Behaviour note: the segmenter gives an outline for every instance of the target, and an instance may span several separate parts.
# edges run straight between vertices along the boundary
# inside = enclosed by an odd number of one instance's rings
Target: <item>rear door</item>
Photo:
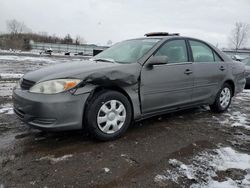
[[[189,62],[189,59],[187,51],[186,41],[183,39],[176,39],[165,42],[153,56],[168,56],[169,60],[167,64],[161,65],[155,65],[151,68],[148,67],[146,62],[142,69],[141,76],[141,80],[140,93],[141,97],[142,111],[144,114],[152,112],[159,111],[170,108],[178,107],[182,105],[190,103],[193,89],[193,81],[192,66],[192,62]]]
[[[194,89],[192,99],[195,102],[201,103],[205,103],[214,98],[214,97],[220,88],[226,76],[227,69],[227,65],[222,59],[210,46],[205,43],[201,41],[195,40],[189,40],[190,48],[192,53],[193,61],[194,85]]]

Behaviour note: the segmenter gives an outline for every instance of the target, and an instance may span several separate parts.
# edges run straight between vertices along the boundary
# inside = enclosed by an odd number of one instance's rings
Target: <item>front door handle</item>
[[[225,69],[224,66],[221,66],[220,69],[222,71],[226,70]]]
[[[184,74],[188,75],[193,73],[190,69],[186,69],[184,73]]]

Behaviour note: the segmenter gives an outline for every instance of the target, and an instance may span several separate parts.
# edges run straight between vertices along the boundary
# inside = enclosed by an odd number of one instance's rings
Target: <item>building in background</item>
[[[229,56],[232,57],[238,57],[242,59],[245,59],[246,57],[250,57],[250,49],[241,49],[236,51],[231,49],[223,49],[221,50]]]
[[[58,53],[70,53],[84,55],[92,56],[95,55],[96,52],[99,52],[104,50],[108,48],[107,46],[98,46],[94,44],[84,44],[78,45],[74,44],[70,44],[44,43],[31,41],[30,43],[32,51],[33,50],[44,51],[48,49],[51,49],[53,52]]]

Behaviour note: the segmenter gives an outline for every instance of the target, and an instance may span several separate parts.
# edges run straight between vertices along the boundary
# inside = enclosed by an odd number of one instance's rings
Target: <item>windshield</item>
[[[138,60],[150,50],[160,39],[136,39],[132,40],[129,40],[118,43],[104,51],[94,57],[93,60],[97,60],[112,61],[119,63],[132,63],[137,61]]]
[[[248,66],[250,66],[250,58],[247,58],[242,61],[242,62],[246,64]]]

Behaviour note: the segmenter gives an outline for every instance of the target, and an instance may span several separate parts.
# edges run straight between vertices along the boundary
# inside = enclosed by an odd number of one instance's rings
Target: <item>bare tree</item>
[[[86,42],[84,38],[79,35],[77,35],[75,39],[75,44],[77,45],[81,44],[85,44]]]
[[[245,23],[240,22],[236,22],[234,28],[231,33],[231,36],[229,38],[230,42],[235,50],[237,51],[239,49],[247,42],[249,35],[249,25]]]
[[[40,32],[37,33],[40,35],[46,37],[48,36],[48,33],[44,31]]]
[[[67,44],[72,44],[73,43],[73,39],[71,38],[70,34],[67,34],[64,38],[64,43]]]
[[[30,29],[22,22],[17,21],[16,19],[11,19],[13,20],[8,20],[6,23],[8,32],[14,35],[17,35],[21,33],[26,33],[31,32],[31,29]]]

